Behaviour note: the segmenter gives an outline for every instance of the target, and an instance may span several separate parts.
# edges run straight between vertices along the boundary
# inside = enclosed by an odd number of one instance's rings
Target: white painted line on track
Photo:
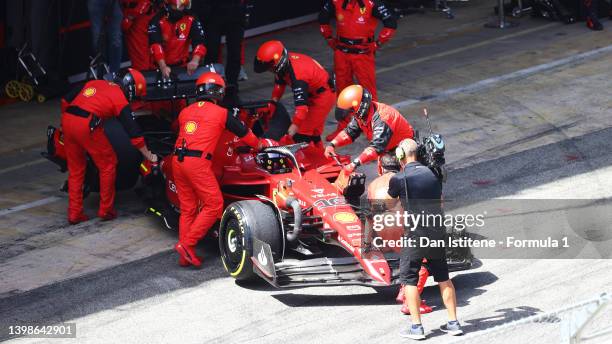
[[[45,162],[49,161],[46,159],[40,158],[42,159],[39,159],[27,162],[9,167],[2,169],[0,169],[0,174],[2,174],[14,171],[23,168],[33,166]]]
[[[435,94],[421,97],[417,99],[407,99],[391,105],[394,107],[399,108],[416,104],[422,102],[427,102],[441,100],[460,93],[472,93],[502,82],[520,78],[532,75],[561,66],[573,63],[602,54],[612,52],[612,45],[576,54],[557,60],[519,70],[514,72],[481,80],[474,83],[445,90]]]
[[[55,202],[63,198],[56,196],[49,197],[38,200],[31,202],[0,210],[0,217],[13,213],[33,208],[41,206]]]
[[[400,68],[428,61],[433,59],[447,56],[480,47],[496,42],[518,37],[535,32],[544,30],[554,26],[562,26],[558,23],[552,23],[539,26],[533,28],[520,31],[510,34],[478,42],[473,44],[427,56],[392,65],[388,67],[378,68],[376,73],[379,74],[391,71]]]

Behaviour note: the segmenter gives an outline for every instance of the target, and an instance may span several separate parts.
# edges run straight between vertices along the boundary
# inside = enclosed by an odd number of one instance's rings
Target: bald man
[[[423,259],[427,259],[427,267],[439,286],[441,295],[448,314],[448,322],[440,327],[440,330],[451,335],[461,335],[463,332],[456,316],[456,296],[453,284],[449,277],[445,247],[419,247],[420,237],[426,237],[432,240],[443,240],[445,232],[442,224],[427,224],[417,223],[406,234],[409,240],[414,240],[416,247],[403,247],[400,262],[400,280],[403,285],[412,323],[409,327],[399,332],[402,337],[418,340],[425,339],[424,329],[422,325],[419,308],[421,301],[417,285],[419,278],[419,272],[423,264]],[[417,161],[417,143],[411,139],[404,139],[399,144],[396,150],[396,156],[401,166],[402,171],[396,174],[390,179],[388,193],[391,197],[400,199],[406,211],[413,214],[438,215],[443,215],[441,205],[442,187],[441,182],[428,167],[423,165]]]

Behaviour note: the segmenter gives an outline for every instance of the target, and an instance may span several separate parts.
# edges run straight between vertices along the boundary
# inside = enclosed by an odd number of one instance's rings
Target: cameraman
[[[405,297],[408,303],[412,322],[411,326],[401,331],[400,336],[417,340],[425,339],[425,333],[421,321],[419,306],[421,302],[417,286],[420,270],[423,262],[423,258],[427,259],[427,266],[430,273],[434,276],[434,280],[438,283],[443,301],[448,313],[449,320],[447,324],[441,326],[439,330],[454,335],[464,334],[456,317],[456,298],[454,286],[449,278],[445,247],[419,247],[419,237],[426,237],[432,240],[444,239],[444,229],[442,224],[430,224],[425,221],[419,221],[411,224],[405,236],[413,243],[411,247],[402,247],[400,269],[400,283],[405,286]],[[396,156],[403,170],[392,177],[389,183],[388,193],[391,197],[400,199],[404,206],[405,211],[417,215],[421,214],[428,219],[433,218],[428,215],[442,215],[441,203],[442,187],[441,182],[430,169],[417,161],[417,143],[411,139],[404,139],[399,144],[396,150]]]

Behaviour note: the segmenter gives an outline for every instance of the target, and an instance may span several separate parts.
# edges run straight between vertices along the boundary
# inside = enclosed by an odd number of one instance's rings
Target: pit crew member
[[[195,247],[198,242],[221,216],[223,208],[223,197],[218,183],[212,169],[212,155],[224,130],[228,130],[240,137],[242,142],[251,147],[258,148],[268,145],[269,140],[259,140],[236,116],[217,104],[225,97],[225,83],[221,76],[215,73],[209,72],[200,76],[196,82],[196,89],[197,101],[186,108],[179,114],[179,133],[176,143],[172,165],[180,206],[179,231],[179,240],[174,249],[179,253],[179,265],[200,267],[202,259],[196,255]]]
[[[117,117],[131,138],[131,143],[149,160],[153,162],[157,161],[157,157],[149,151],[141,134],[140,128],[135,121],[129,103],[135,98],[146,94],[146,83],[144,77],[140,72],[133,69],[129,69],[117,77],[118,84],[102,80],[93,80],[86,83],[81,87],[73,90],[65,96],[62,102],[62,113],[61,122],[69,174],[68,183],[69,202],[68,217],[70,225],[89,220],[83,211],[83,186],[87,162],[86,153],[90,156],[99,171],[100,179],[100,203],[97,215],[104,220],[111,220],[118,216],[114,208],[115,184],[117,159],[113,149],[103,130],[103,120]]]
[[[369,146],[351,163],[343,167],[347,173],[353,172],[356,167],[377,159],[382,155],[395,149],[401,140],[414,137],[414,130],[405,118],[395,109],[388,105],[372,100],[372,94],[365,88],[359,85],[351,85],[343,90],[337,98],[336,117],[340,121],[349,116],[353,116],[346,128],[339,132],[325,149],[325,156],[329,158],[336,154],[334,149],[350,144],[364,132],[369,142]],[[379,175],[382,172],[379,159]]]
[[[319,14],[320,32],[334,52],[334,67],[337,89],[342,90],[354,83],[356,77],[357,83],[368,89],[371,93],[374,101],[377,101],[375,62],[375,51],[393,37],[397,28],[397,21],[395,15],[385,5],[382,0],[326,0]],[[335,132],[327,136],[326,140],[331,141],[348,123],[351,118],[347,118],[339,123]],[[333,17],[336,21],[336,33],[335,38],[330,24]],[[384,25],[377,38],[376,31],[379,21]]]
[[[149,70],[155,68],[149,50],[148,25],[152,18],[156,15],[159,10],[159,6],[156,6],[157,1],[151,0],[121,0],[123,14],[122,29],[124,34],[127,50],[131,63],[131,67],[137,70]]]
[[[192,0],[166,0],[166,6],[150,21],[148,31],[150,48],[155,62],[161,71],[164,78],[170,78],[171,66],[187,66],[187,71],[190,76],[197,69],[201,60],[206,54],[206,49],[204,43],[204,31],[202,25],[196,16],[188,10]],[[192,56],[189,60],[189,48],[190,44],[192,48]]]
[[[322,147],[321,138],[326,118],[333,106],[335,99],[335,93],[332,87],[333,83],[328,73],[317,61],[306,55],[288,51],[280,41],[268,41],[260,46],[256,55],[254,67],[256,73],[267,71],[274,73],[275,77],[275,82],[272,94],[272,102],[270,114],[274,113],[276,104],[281,98],[288,84],[292,89],[295,108],[295,112],[286,137],[282,140],[284,144],[292,141],[299,142],[313,142]]]

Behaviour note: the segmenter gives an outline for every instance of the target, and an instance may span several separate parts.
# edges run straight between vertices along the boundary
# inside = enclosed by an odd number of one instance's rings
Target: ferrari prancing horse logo
[[[196,131],[198,126],[196,122],[192,121],[189,121],[185,124],[184,129],[187,134],[192,134]]]

